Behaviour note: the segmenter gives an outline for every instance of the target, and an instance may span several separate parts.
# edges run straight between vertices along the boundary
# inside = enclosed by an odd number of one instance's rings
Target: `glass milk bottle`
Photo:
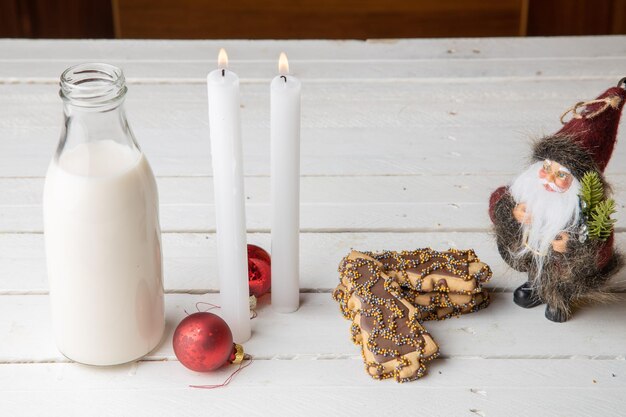
[[[125,115],[123,104],[127,89],[122,71],[108,64],[81,64],[68,69],[61,75],[60,94],[64,104],[64,126],[58,147],[47,172],[44,191],[44,230],[53,325],[58,348],[68,358],[81,363],[95,365],[114,365],[136,360],[151,351],[160,341],[164,328],[164,314],[161,247],[157,187],[151,168],[136,142]]]

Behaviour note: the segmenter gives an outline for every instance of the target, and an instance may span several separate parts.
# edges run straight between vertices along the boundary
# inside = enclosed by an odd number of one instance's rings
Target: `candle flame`
[[[285,53],[281,52],[279,59],[278,67],[280,75],[288,75],[289,73],[289,65],[287,57]]]
[[[218,68],[221,69],[227,69],[228,67],[228,57],[226,52],[224,48],[221,48],[218,55]]]

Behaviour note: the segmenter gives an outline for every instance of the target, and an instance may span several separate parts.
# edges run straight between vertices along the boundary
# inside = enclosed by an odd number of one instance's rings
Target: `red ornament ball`
[[[247,247],[248,257],[249,293],[257,298],[269,292],[271,285],[271,259],[269,254],[263,249],[256,245],[248,244]]]
[[[185,367],[198,372],[212,371],[219,368],[225,364],[233,361],[235,352],[232,333],[226,322],[220,316],[207,312],[199,312],[190,315],[181,321],[174,332],[173,341],[173,347],[176,356]]]

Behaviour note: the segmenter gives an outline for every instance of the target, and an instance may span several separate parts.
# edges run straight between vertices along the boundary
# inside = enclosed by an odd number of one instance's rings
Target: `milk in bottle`
[[[65,70],[61,78],[61,96],[64,103],[65,123],[58,148],[49,166],[44,187],[44,230],[53,324],[57,346],[65,356],[80,363],[96,365],[114,365],[138,359],[152,350],[160,341],[164,328],[162,265],[157,186],[148,162],[136,143],[125,116],[123,105],[126,89],[122,70],[106,64],[82,64]]]

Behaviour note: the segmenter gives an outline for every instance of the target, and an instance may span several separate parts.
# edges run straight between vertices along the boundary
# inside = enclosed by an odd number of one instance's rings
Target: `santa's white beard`
[[[531,223],[521,225],[526,242],[517,253],[512,254],[516,257],[520,257],[530,252],[537,267],[537,274],[541,272],[546,255],[551,247],[552,242],[560,232],[569,230],[578,223],[580,215],[579,199],[580,183],[575,177],[569,189],[564,192],[549,192],[544,187],[544,181],[538,177],[538,172],[544,162],[536,162],[514,180],[510,188],[511,193],[517,204],[526,203],[526,213],[531,219]]]

